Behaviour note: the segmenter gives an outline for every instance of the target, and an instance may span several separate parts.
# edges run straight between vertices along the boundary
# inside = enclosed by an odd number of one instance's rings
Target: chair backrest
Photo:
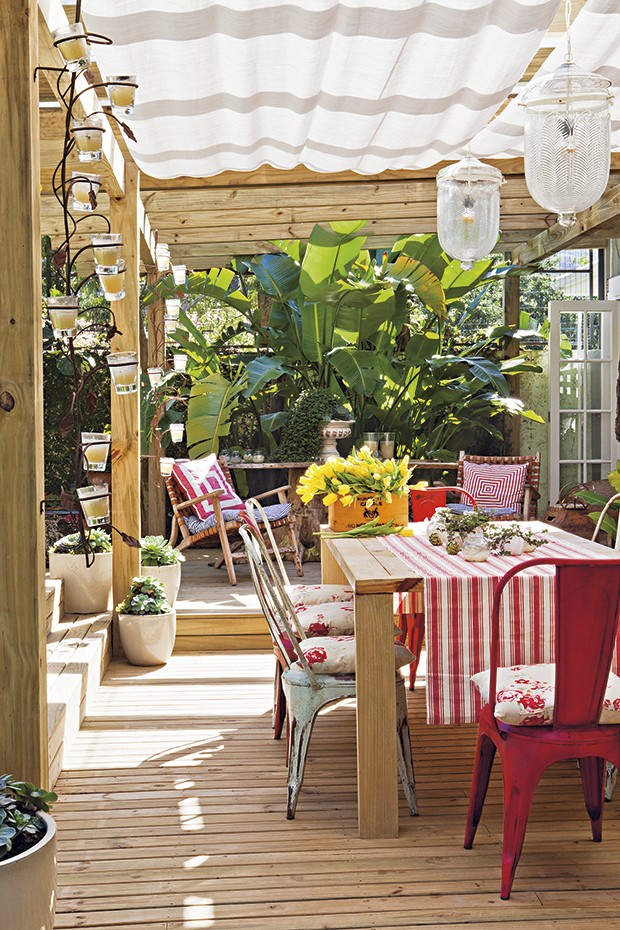
[[[282,586],[278,571],[274,566],[260,533],[253,524],[247,523],[240,527],[239,531],[244,544],[251,576],[274,643],[277,647],[288,667],[295,661],[304,669],[312,687],[316,689],[318,685],[316,677],[299,645],[300,641],[307,638],[298,621],[294,608]]]
[[[267,535],[277,565],[280,573],[280,579],[283,586],[289,585],[289,579],[268,517],[260,502],[254,498],[250,498],[245,501],[246,507],[246,514],[260,532],[261,527]],[[256,511],[260,516],[261,520],[260,527],[256,518]]]
[[[552,565],[556,567],[555,586],[555,688],[554,727],[584,727],[597,725],[600,715],[612,660],[620,610],[620,559],[557,559],[541,557],[529,560],[512,568],[502,577],[495,591],[492,610],[492,628],[489,694],[493,697],[497,691],[497,669],[500,651],[500,604],[503,591],[514,576],[528,568],[537,565]]]
[[[616,501],[620,500],[620,492],[613,495],[606,503],[600,514],[591,538],[595,542],[603,525],[604,520],[608,512]],[[616,529],[615,542],[614,547],[616,551],[620,550],[620,530],[617,525]]]
[[[459,455],[456,482],[457,487],[463,486],[464,474],[463,463],[466,461],[481,465],[513,465],[526,464],[527,468],[525,485],[538,494],[540,485],[540,453],[538,452],[528,455],[502,456],[486,456],[470,454],[461,451]],[[530,502],[530,514],[523,514],[524,519],[535,519],[537,515],[536,498]]]

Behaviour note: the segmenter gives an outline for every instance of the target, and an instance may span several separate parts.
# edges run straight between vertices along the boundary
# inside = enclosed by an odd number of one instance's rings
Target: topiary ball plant
[[[173,548],[167,540],[162,536],[146,536],[141,539],[141,565],[147,567],[153,567],[171,565],[177,564],[185,560],[184,555],[179,551]]]
[[[322,429],[331,419],[344,420],[351,420],[351,415],[337,400],[328,389],[303,391],[292,406],[282,433],[282,438],[275,460],[282,462],[294,462],[315,461],[320,453],[322,442]]]
[[[153,615],[169,613],[172,609],[166,598],[164,586],[162,582],[152,576],[137,577],[132,580],[127,597],[115,608],[119,614],[140,615]]]

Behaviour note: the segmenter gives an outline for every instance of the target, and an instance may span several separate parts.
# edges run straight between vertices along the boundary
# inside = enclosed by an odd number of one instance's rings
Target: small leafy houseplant
[[[400,528],[408,523],[408,482],[412,472],[406,456],[400,463],[393,459],[380,460],[374,457],[365,446],[358,450],[354,450],[347,458],[335,457],[328,459],[325,463],[311,465],[299,481],[299,493],[303,502],[307,503],[317,496],[323,497],[323,503],[330,508],[329,515],[330,529],[337,531],[349,531],[362,524],[366,524],[367,534],[372,535],[372,529],[385,524]],[[351,513],[347,514],[345,509],[350,509]]]
[[[152,575],[132,579],[128,595],[116,608],[119,618],[119,629],[122,646],[129,663],[140,666],[151,666],[164,664],[172,653],[176,632],[176,615],[166,598],[164,584]]]
[[[171,605],[175,603],[181,583],[181,564],[185,559],[184,555],[178,550],[173,548],[163,536],[147,536],[141,539],[141,574],[155,577],[164,584],[166,598]]]
[[[10,774],[0,775],[0,861],[19,855],[38,843],[46,833],[47,826],[45,820],[40,816],[41,812],[48,813],[58,796],[53,792],[48,792],[29,783],[15,780]]]
[[[82,537],[78,532],[64,536],[51,546],[49,552],[49,569],[51,578],[62,580],[64,589],[64,607],[66,613],[96,613],[112,609],[112,541],[109,532],[99,528],[94,528],[88,531],[87,537],[89,548],[92,553],[92,564],[87,566],[86,562]]]

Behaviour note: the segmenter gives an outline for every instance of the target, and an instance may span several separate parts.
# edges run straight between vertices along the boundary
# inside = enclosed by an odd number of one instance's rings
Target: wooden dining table
[[[394,594],[424,588],[424,575],[416,573],[398,556],[388,549],[383,539],[375,537],[361,538],[322,538],[322,583],[348,583],[355,591],[355,630],[356,652],[358,817],[360,838],[392,838],[398,836],[398,783],[396,753],[396,718],[394,672]],[[614,558],[617,554],[613,550],[542,523],[528,523],[529,528],[548,530],[548,539],[566,542],[574,550],[576,558],[597,556]],[[415,534],[424,532],[422,524],[411,524]],[[450,558],[460,561],[457,557],[446,557],[446,565],[450,565]]]

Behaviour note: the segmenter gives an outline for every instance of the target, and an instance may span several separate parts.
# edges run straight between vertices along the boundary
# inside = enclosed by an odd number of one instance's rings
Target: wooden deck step
[[[65,615],[61,621],[54,621],[52,630],[48,633],[47,650],[48,744],[51,785],[55,783],[62,767],[64,758],[78,733],[89,704],[101,682],[110,660],[111,650],[111,613],[92,615]]]
[[[48,633],[57,628],[64,615],[64,586],[62,580],[58,579],[51,579],[47,577],[45,583],[46,609],[46,631]]]

